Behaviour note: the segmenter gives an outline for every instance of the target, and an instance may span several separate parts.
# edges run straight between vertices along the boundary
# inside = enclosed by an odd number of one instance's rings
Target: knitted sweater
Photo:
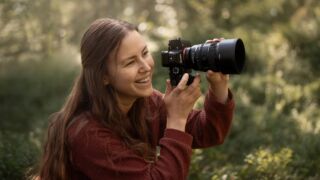
[[[226,104],[222,104],[215,101],[213,94],[209,91],[206,95],[204,102],[204,108],[201,110],[192,110],[188,117],[185,132],[173,129],[166,128],[166,109],[160,92],[154,91],[149,99],[149,103],[151,120],[149,125],[151,132],[151,145],[159,147],[160,153],[156,161],[152,162],[148,162],[129,148],[125,146],[121,139],[112,133],[112,129],[106,128],[102,123],[90,116],[82,114],[78,116],[76,121],[68,128],[68,145],[72,167],[72,179],[92,179],[96,180],[103,179],[128,179],[147,180],[152,179],[171,180],[186,179],[188,174],[192,151],[192,148],[204,148],[222,144],[230,128],[234,109],[234,103],[231,92],[229,90],[229,96]]]

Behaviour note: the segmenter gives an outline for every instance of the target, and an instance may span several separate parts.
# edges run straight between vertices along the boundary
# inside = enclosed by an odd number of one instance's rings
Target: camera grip
[[[194,80],[195,76],[193,76],[190,74],[189,73],[189,78],[187,84],[188,85],[192,84],[193,80]]]
[[[176,73],[169,73],[170,77],[170,81],[171,85],[172,86],[174,87],[178,85],[181,80],[184,73],[174,74]],[[188,82],[187,80],[187,85],[190,85],[193,81],[195,77],[196,76],[191,75],[191,73],[187,73],[189,74]]]

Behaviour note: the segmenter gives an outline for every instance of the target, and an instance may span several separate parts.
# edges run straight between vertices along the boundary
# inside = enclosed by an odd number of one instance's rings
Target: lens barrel
[[[221,72],[225,74],[239,74],[242,72],[245,62],[245,50],[243,42],[241,39],[226,39],[219,42],[201,44],[195,45],[184,50],[184,63],[186,68],[191,68],[196,70],[203,71],[212,70],[216,72]]]

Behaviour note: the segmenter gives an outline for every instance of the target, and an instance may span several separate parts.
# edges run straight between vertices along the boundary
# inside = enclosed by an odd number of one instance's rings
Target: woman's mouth
[[[147,77],[142,79],[141,79],[137,81],[134,82],[138,83],[146,83],[150,82],[150,76]]]

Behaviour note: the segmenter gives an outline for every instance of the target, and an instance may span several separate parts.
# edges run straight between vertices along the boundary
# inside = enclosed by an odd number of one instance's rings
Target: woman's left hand
[[[223,104],[225,104],[228,98],[228,87],[229,75],[227,74],[223,74],[219,72],[214,72],[210,70],[208,70],[206,74],[206,77],[209,83],[209,87],[215,96],[215,99],[219,102]]]
[[[206,74],[206,77],[209,83],[209,87],[215,96],[216,100],[221,103],[225,104],[228,98],[228,89],[229,75],[227,74],[223,74],[219,72],[214,72],[210,70],[208,70]],[[211,40],[207,40],[206,43],[210,43],[219,42],[224,39],[222,38],[215,38]]]

